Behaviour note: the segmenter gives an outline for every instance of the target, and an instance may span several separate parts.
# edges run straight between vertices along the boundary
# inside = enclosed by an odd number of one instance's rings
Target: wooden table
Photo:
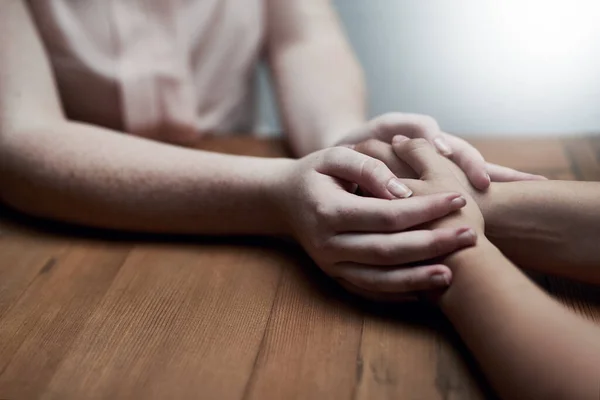
[[[439,312],[423,304],[388,306],[371,304],[346,294],[324,276],[296,245],[272,239],[233,238],[225,239],[130,235],[90,230],[37,221],[1,207],[0,218],[0,399],[128,399],[469,399],[494,398],[468,352]],[[571,139],[517,140],[474,140],[488,160],[559,179],[600,180],[600,140],[592,138]],[[585,317],[600,317],[600,291],[554,278],[542,277],[540,283]],[[246,139],[205,139],[197,146],[211,150],[269,156],[285,154],[281,142]]]

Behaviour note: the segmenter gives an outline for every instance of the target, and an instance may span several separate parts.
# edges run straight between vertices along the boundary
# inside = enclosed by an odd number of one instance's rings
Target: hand
[[[486,189],[492,180],[500,182],[526,180],[544,180],[542,176],[525,173],[490,163],[486,163],[481,153],[464,140],[450,134],[442,132],[436,121],[429,116],[413,114],[389,113],[380,116],[370,121],[364,126],[353,132],[339,142],[340,145],[346,144],[353,145],[369,139],[377,139],[390,144],[394,136],[401,135],[411,138],[421,138],[425,139],[435,146],[440,153],[455,162],[464,172],[473,186],[480,190]]]
[[[397,156],[391,144],[386,143],[375,139],[370,139],[353,146],[353,150],[377,159],[385,163],[388,168],[399,178],[419,178],[413,169],[405,162]],[[465,193],[472,197],[480,208],[485,207],[488,194],[474,188],[466,176],[457,165],[452,162],[447,161],[445,164],[453,173],[455,177],[461,184],[460,192]],[[361,187],[361,191],[371,195],[367,190]]]
[[[291,163],[289,167],[281,171],[275,195],[275,201],[291,235],[301,244],[317,264],[329,275],[345,283],[350,283],[346,287],[357,288],[369,292],[388,292],[399,293],[433,289],[447,286],[450,279],[450,270],[444,265],[433,265],[405,268],[407,264],[442,256],[475,243],[475,238],[469,228],[457,226],[449,228],[402,231],[441,218],[465,206],[465,199],[456,192],[441,192],[416,198],[405,198],[412,194],[382,162],[344,147],[335,147],[319,151]],[[354,185],[360,185],[378,198],[359,197],[353,193]]]
[[[432,146],[424,139],[411,139],[401,136],[397,136],[393,138],[392,147],[397,157],[405,163],[417,174],[418,180],[404,178],[403,182],[419,195],[430,195],[436,193],[451,191],[461,192],[467,201],[466,207],[453,215],[433,223],[433,227],[448,227],[470,225],[479,235],[484,236],[484,218],[475,201],[453,170],[452,163],[438,154]]]

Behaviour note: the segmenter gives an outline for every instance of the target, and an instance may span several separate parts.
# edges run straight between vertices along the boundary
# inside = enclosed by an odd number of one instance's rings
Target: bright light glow
[[[600,23],[600,1],[594,0],[557,1],[553,0],[533,0],[513,1],[500,1],[495,5],[499,20],[502,24],[502,31],[513,41],[514,49],[523,56],[539,58],[549,58],[556,59],[562,57],[577,56],[584,49],[589,48],[591,43],[595,43],[596,50],[600,51],[600,32],[597,27]]]
[[[465,134],[540,134],[600,131],[600,0],[437,0],[421,1],[383,0],[335,0],[350,38],[365,69],[370,93],[371,116],[394,110],[428,114],[437,118],[444,129]]]

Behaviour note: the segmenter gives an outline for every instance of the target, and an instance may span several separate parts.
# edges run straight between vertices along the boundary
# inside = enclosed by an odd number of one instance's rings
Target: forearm
[[[366,118],[366,92],[362,70],[344,36],[336,16],[328,2],[303,1],[292,1],[288,7],[294,10],[274,12],[272,19],[278,20],[271,25],[279,26],[270,36],[268,48],[269,62],[274,78],[284,125],[292,147],[296,154],[303,155],[334,144],[352,130],[364,123]],[[286,22],[293,27],[286,29],[282,28],[288,18],[295,22]]]
[[[503,256],[499,251],[484,238],[476,247],[457,253],[445,261],[453,272],[453,283],[440,299],[440,306],[473,353],[488,378],[503,398],[546,399],[596,399],[600,389],[600,373],[597,368],[600,361],[600,329],[575,315],[549,297],[532,283]]]
[[[91,226],[139,231],[212,234],[282,233],[283,228],[272,210],[269,192],[275,178],[273,173],[292,160],[229,156],[182,148],[129,136],[105,129],[61,120],[36,127],[29,127],[18,132],[3,132],[0,136],[0,198],[11,206],[31,214]]]
[[[587,182],[547,181],[493,183],[481,207],[486,223],[486,236],[512,260],[522,267],[547,273],[556,274],[592,283],[600,283],[600,253],[596,247],[600,238],[600,184]]]

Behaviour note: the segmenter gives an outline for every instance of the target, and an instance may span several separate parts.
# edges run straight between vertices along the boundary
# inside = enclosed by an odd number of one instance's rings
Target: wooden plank
[[[506,166],[527,172],[536,173],[539,171],[547,169],[558,169],[569,170],[570,163],[565,154],[560,139],[555,138],[551,139],[468,139],[482,154],[487,161]]]
[[[168,399],[240,399],[252,370],[274,298],[284,258],[276,252],[258,248],[214,245],[196,246],[152,244],[137,247],[122,268],[102,303],[87,323],[58,370],[43,398],[58,399],[102,398],[111,399]]]
[[[572,138],[568,139],[564,139],[563,142],[564,147],[569,159],[572,171],[579,180],[592,181],[600,181],[600,158],[597,151],[596,144],[596,140],[589,138],[581,138],[575,139]]]
[[[263,399],[267,398],[346,399],[472,399],[493,398],[471,357],[439,312],[422,305],[377,307],[346,294],[322,275],[298,247],[257,241],[258,246],[240,244],[230,238],[220,243],[176,244],[110,242],[99,235],[95,241],[73,240],[66,229],[61,237],[36,235],[29,229],[19,229],[19,220],[0,240],[0,399],[167,398]],[[484,141],[476,143],[488,160],[558,179],[574,179],[570,165],[576,163],[580,177],[593,178],[597,172],[599,142],[589,139]],[[570,307],[589,318],[600,320],[600,300],[596,289],[553,278],[544,278],[547,287]],[[221,139],[208,138],[197,146],[230,153],[278,156],[286,154],[281,141],[256,141],[247,138]]]
[[[60,255],[67,248],[63,242],[47,238],[7,234],[0,236],[0,323],[2,318],[19,299],[37,275],[52,268],[56,261],[56,257]]]
[[[348,302],[342,291],[320,272],[304,254],[298,253],[286,267],[253,374],[243,399],[351,399],[356,382],[357,372],[360,368],[357,362],[362,324],[362,314]]]
[[[402,319],[380,318],[373,316],[365,319],[365,323],[361,343],[361,353],[362,371],[356,393],[356,399],[365,400],[373,398],[386,399],[398,398],[410,400],[419,398],[434,400],[440,398],[439,394],[436,388],[437,336],[435,332],[417,324],[405,323]]]
[[[467,363],[466,350],[460,343],[451,328],[436,310],[419,303],[410,305],[390,306],[387,312],[380,304],[377,311],[365,318],[365,323],[361,344],[362,372],[356,395],[356,399],[425,399],[429,400],[444,399],[478,399],[489,398],[484,394],[489,392],[488,386],[480,386],[473,375],[474,365]]]
[[[544,279],[544,287],[568,307],[584,317],[593,320],[600,322],[600,293],[597,287],[567,280],[562,278],[549,276]],[[600,137],[590,137],[588,138],[571,138],[563,139],[562,142],[571,165],[572,175],[579,180],[596,181],[600,180],[600,157],[598,152],[600,149]]]
[[[551,180],[560,180],[571,181],[578,180],[574,173],[570,170],[540,170],[535,172],[546,177]]]
[[[18,301],[5,315],[0,322],[0,398],[15,399],[38,398],[45,390],[48,383],[88,318],[106,291],[127,255],[130,247],[115,244],[105,245],[98,243],[77,242],[72,244],[69,250],[56,256],[54,262],[46,264]]]

